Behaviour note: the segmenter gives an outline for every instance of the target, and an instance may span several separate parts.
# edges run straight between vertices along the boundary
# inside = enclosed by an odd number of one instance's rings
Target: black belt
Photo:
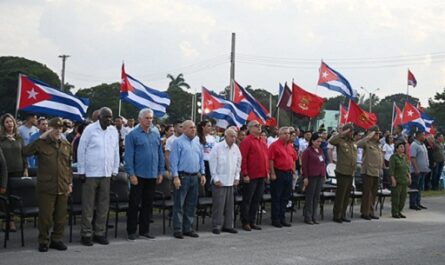
[[[199,172],[189,173],[190,172],[180,171],[178,173],[179,175],[188,176],[195,176],[199,174]]]

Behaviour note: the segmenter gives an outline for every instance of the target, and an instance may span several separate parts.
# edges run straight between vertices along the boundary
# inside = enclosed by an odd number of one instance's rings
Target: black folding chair
[[[8,247],[7,246],[7,240],[9,240],[10,224],[10,218],[9,205],[7,197],[0,195],[0,219],[3,219],[5,223],[4,238],[4,248]]]
[[[108,225],[109,215],[112,210],[115,214],[115,222],[114,226],[115,230],[114,236],[117,237],[118,229],[118,223],[119,213],[128,211],[129,203],[129,184],[128,177],[127,173],[123,172],[119,172],[116,176],[111,179],[110,190],[110,208],[107,215],[107,234],[108,230]]]

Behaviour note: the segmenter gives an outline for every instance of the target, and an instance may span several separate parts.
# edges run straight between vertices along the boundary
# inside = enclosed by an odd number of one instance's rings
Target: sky
[[[130,0],[124,1],[104,0],[34,0],[0,0],[0,56],[18,56],[41,62],[57,73],[61,73],[61,54],[67,54],[65,81],[79,89],[91,87],[103,83],[119,82],[121,65],[124,60],[127,73],[150,87],[165,91],[168,86],[167,73],[175,75],[183,72],[186,82],[192,86],[192,91],[200,91],[201,85],[218,92],[230,83],[230,53],[232,32],[236,33],[235,66],[235,78],[240,84],[265,89],[277,95],[279,82],[294,82],[309,91],[325,97],[340,95],[317,85],[319,68],[321,59],[346,77],[354,88],[360,93],[375,92],[380,99],[393,93],[407,93],[407,68],[411,69],[417,80],[417,88],[409,88],[409,94],[420,99],[423,104],[437,92],[442,92],[445,86],[445,1],[431,1],[399,0],[384,1],[376,0],[321,0],[311,1],[289,0],[181,0]]]

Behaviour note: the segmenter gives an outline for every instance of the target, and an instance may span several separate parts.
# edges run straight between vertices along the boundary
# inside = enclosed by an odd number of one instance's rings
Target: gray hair
[[[225,130],[224,135],[227,136],[232,135],[237,136],[237,132],[233,129],[229,127],[229,128]]]
[[[254,120],[250,121],[247,125],[248,130],[249,129],[255,125],[259,123],[258,122]]]
[[[145,109],[140,110],[138,115],[138,119],[142,119],[144,116],[144,115],[148,113],[148,115],[149,113],[152,117],[154,113],[152,109],[148,108],[143,108]]]
[[[112,114],[112,110],[108,107],[103,107],[99,109],[99,117],[101,117],[108,112],[111,114]]]
[[[281,134],[285,131],[289,131],[289,127],[285,126],[281,127],[279,130],[279,134]]]

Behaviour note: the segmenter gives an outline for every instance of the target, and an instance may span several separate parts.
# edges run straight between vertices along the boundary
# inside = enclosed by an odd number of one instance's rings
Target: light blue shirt
[[[196,141],[195,141],[184,134],[179,137],[173,142],[172,148],[170,156],[170,166],[173,177],[177,177],[179,172],[181,171],[189,173],[196,173],[200,172],[203,176],[205,174],[205,170],[203,156],[203,150],[201,145]]]
[[[143,178],[149,178],[147,179],[156,178],[163,173],[165,165],[162,143],[161,141],[159,132],[156,127],[152,126],[147,133],[139,126],[130,132],[125,138],[125,169],[130,176],[134,175]]]

